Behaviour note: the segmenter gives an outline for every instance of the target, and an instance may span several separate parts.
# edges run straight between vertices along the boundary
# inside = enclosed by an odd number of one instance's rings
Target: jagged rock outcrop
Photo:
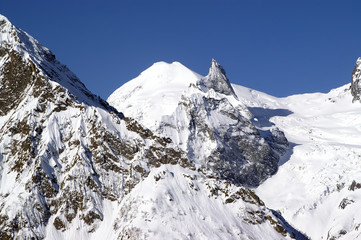
[[[358,58],[355,65],[354,69],[352,73],[351,92],[351,93],[353,97],[353,102],[357,101],[361,101],[361,58]]]
[[[197,83],[198,87],[199,86],[205,91],[212,89],[217,92],[220,93],[227,95],[232,95],[236,98],[236,95],[226,75],[226,72],[222,66],[214,59],[212,59],[210,69],[209,67],[209,72],[207,76],[200,79]]]
[[[186,148],[182,150],[187,151],[189,160],[201,170],[210,176],[228,180],[235,184],[247,186],[257,186],[266,179],[277,171],[279,157],[273,151],[266,141],[261,136],[258,131],[247,118],[242,115],[239,109],[235,108],[226,98],[216,98],[208,97],[199,93],[185,97],[180,101],[175,113],[164,120],[160,127],[160,132],[163,136],[168,133],[172,136],[179,134],[177,138],[184,138],[179,142],[180,146],[186,143]]]

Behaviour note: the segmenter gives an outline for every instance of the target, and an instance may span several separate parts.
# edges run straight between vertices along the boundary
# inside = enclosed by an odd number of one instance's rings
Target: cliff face
[[[361,101],[361,58],[358,58],[355,65],[354,69],[352,73],[351,92],[351,93],[353,97],[353,102],[357,101]]]
[[[214,59],[212,59],[210,68],[209,69],[208,75],[200,79],[197,83],[197,85],[204,89],[203,90],[203,91],[207,91],[211,89],[219,93],[227,95],[232,95],[236,97],[235,93],[227,76],[226,77],[226,72],[224,68]]]

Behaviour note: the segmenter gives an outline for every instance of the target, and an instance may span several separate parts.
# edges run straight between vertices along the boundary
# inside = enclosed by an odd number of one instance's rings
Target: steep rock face
[[[250,120],[252,115],[244,105],[237,98],[223,68],[213,59],[207,77],[200,76],[196,79],[190,79],[178,77],[188,87],[183,87],[181,94],[168,100],[173,102],[173,109],[168,109],[167,113],[159,113],[160,117],[151,120],[150,116],[137,113],[147,110],[133,97],[127,94],[127,102],[129,107],[125,108],[119,100],[124,98],[124,93],[122,87],[109,97],[108,101],[119,110],[126,111],[148,127],[163,136],[170,137],[183,151],[187,152],[189,161],[197,168],[210,176],[226,179],[236,184],[247,186],[256,186],[277,171],[279,152],[271,148],[276,145],[271,140],[281,138],[277,147],[285,149],[289,146],[285,137],[274,129],[270,131],[270,135],[267,139],[263,138],[258,130]],[[152,101],[161,97],[157,94],[147,94],[149,90],[141,88],[144,84],[136,78],[134,81],[140,85],[134,84],[133,88],[142,93],[143,97]],[[157,72],[152,67],[145,72],[155,72],[146,81],[158,82],[157,75],[170,75],[162,72]],[[187,76],[190,70],[184,69],[178,74]],[[165,86],[160,92],[168,92]],[[279,134],[273,137],[272,132]]]
[[[354,69],[352,73],[351,92],[351,93],[353,97],[353,102],[361,100],[361,58],[358,58],[355,65]]]
[[[210,97],[194,88],[196,92],[183,96],[174,114],[168,117],[164,117],[163,122],[160,126],[159,133],[165,136],[173,136],[174,141],[179,144],[186,153],[187,151],[189,160],[208,175],[220,178],[226,179],[236,184],[241,184],[247,186],[256,186],[265,179],[277,171],[278,157],[259,133],[249,120],[242,115],[241,111],[246,111],[239,105],[237,110],[228,100],[229,99],[216,96]]]

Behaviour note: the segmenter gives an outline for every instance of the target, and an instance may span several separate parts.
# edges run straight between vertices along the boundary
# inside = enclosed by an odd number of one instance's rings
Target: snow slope
[[[201,77],[200,75],[188,69],[180,63],[174,62],[170,64],[163,62],[159,62],[154,64],[149,68],[141,73],[138,77],[126,83],[109,96],[108,102],[112,102],[117,109],[122,112],[127,112],[127,114],[141,122],[151,130],[157,129],[163,115],[171,115],[174,111],[183,92],[191,83],[195,84]],[[137,103],[136,107],[132,106],[135,101]]]
[[[124,232],[139,232],[138,238],[161,239],[264,239],[268,238],[275,239],[291,239],[283,228],[293,233],[295,238],[305,239],[302,235],[275,216],[273,212],[266,208],[263,203],[251,190],[233,185],[226,181],[208,178],[200,172],[182,168],[176,165],[165,165],[153,170],[145,180],[136,186],[132,192],[127,196],[120,208],[115,229]],[[130,211],[132,214],[124,214]]]
[[[249,107],[254,110],[255,118],[268,119],[260,123],[261,125],[274,124],[284,131],[292,147],[289,151],[288,156],[281,163],[278,173],[269,179],[257,189],[257,193],[271,208],[279,210],[286,219],[300,230],[307,233],[312,239],[329,239],[333,236],[337,239],[357,239],[361,237],[359,229],[361,222],[359,211],[361,204],[361,191],[351,187],[353,181],[360,182],[361,178],[361,137],[361,104],[352,102],[352,96],[350,92],[350,84],[323,94],[319,93],[298,95],[280,99],[270,98],[260,93],[250,90],[253,101],[249,101]],[[250,95],[241,87],[237,87],[238,95],[249,99]],[[279,114],[281,109],[286,109],[292,113],[285,115]]]

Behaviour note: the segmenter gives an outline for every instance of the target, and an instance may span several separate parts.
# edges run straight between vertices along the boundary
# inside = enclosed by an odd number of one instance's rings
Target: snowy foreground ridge
[[[326,94],[317,93],[278,98],[244,87],[231,84],[223,67],[213,59],[207,76],[201,76],[179,63],[156,63],[117,90],[105,101],[91,93],[70,70],[56,60],[53,54],[25,32],[13,26],[5,17],[0,15],[0,239],[249,239],[361,239],[361,164],[361,101],[361,59],[356,62],[351,84],[332,90]]]

